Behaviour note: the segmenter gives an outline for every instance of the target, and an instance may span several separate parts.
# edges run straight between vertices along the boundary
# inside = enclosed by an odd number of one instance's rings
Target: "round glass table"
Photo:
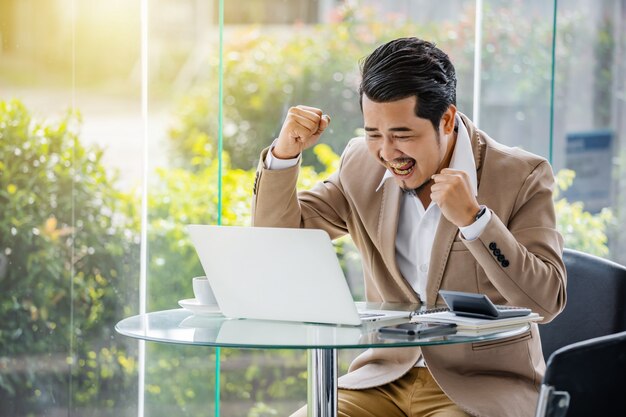
[[[342,326],[321,324],[243,319],[232,319],[217,315],[197,315],[185,309],[175,309],[142,314],[121,320],[115,327],[116,331],[123,335],[143,340],[166,343],[217,347],[267,349],[301,349],[309,351],[308,374],[308,415],[318,417],[337,416],[337,350],[352,348],[428,346],[494,340],[515,336],[529,330],[529,325],[525,324],[485,334],[432,336],[423,338],[393,337],[386,337],[377,330],[381,327],[395,324],[407,320],[380,321],[357,326]],[[399,308],[397,304],[394,309],[402,309],[409,310],[410,306]],[[381,306],[368,303],[368,307],[376,308]]]

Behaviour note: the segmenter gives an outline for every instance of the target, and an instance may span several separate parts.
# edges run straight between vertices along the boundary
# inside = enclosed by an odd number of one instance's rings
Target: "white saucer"
[[[218,305],[210,305],[200,304],[197,299],[194,298],[190,299],[179,300],[178,303],[181,307],[197,315],[218,315],[222,313]]]

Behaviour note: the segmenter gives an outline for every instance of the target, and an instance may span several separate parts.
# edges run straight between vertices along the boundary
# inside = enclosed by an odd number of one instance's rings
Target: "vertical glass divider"
[[[217,220],[217,224],[221,226],[222,208],[222,172],[223,160],[222,156],[223,148],[223,6],[224,8],[223,0],[219,0],[219,51],[218,82],[218,162],[218,199]]]
[[[141,211],[141,235],[140,258],[139,297],[139,314],[145,314],[147,309],[147,262],[148,240],[147,232],[148,226],[148,177],[149,155],[148,148],[149,144],[148,125],[148,19],[148,0],[141,0],[140,7],[141,47],[141,108],[143,129],[142,148],[142,159],[143,163],[142,176]],[[137,409],[138,417],[143,417],[145,410],[145,367],[146,357],[145,340],[140,340],[138,346],[138,405]]]
[[[76,148],[77,138],[73,136],[71,164],[72,180],[71,199],[72,203],[71,210],[71,235],[72,243],[70,251],[70,276],[69,285],[70,294],[69,343],[68,408],[68,415],[71,414],[73,391],[73,370],[76,364],[75,342],[74,317],[74,280],[75,270],[74,265],[76,241],[76,212],[75,208],[76,200]],[[76,0],[72,0],[71,5],[71,74],[72,78],[71,85],[71,109],[72,125],[77,114],[76,107]]]
[[[217,224],[221,226],[222,220],[222,174],[223,160],[222,156],[223,148],[223,57],[223,40],[224,18],[224,0],[219,0],[218,12],[219,48],[218,81],[218,191]],[[215,372],[215,417],[219,417],[220,413],[220,377],[221,349],[216,347]]]
[[[553,0],[553,27],[551,63],[551,71],[550,94],[550,115],[549,138],[549,157],[548,159],[551,165],[553,162],[554,128],[554,106],[555,84],[556,49],[557,23],[557,8],[558,0]]]
[[[481,65],[482,55],[481,51],[482,37],[483,0],[476,0],[475,33],[474,56],[474,78],[473,82],[474,86],[473,99],[473,111],[472,120],[475,126],[480,127],[480,113],[481,91]]]

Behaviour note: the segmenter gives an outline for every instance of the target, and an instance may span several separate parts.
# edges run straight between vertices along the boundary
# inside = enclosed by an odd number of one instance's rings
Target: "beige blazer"
[[[563,240],[556,230],[552,191],[554,180],[550,165],[545,159],[516,148],[510,148],[498,143],[476,128],[465,116],[460,115],[470,135],[478,176],[478,201],[492,210],[492,217],[480,237],[473,241],[464,240],[456,227],[442,215],[434,242],[428,275],[427,298],[439,304],[438,289],[485,293],[496,303],[529,307],[550,321],[564,308],[566,276],[562,258]],[[376,191],[385,170],[368,152],[363,137],[350,141],[342,156],[339,170],[309,191],[298,193],[295,188],[299,167],[282,170],[266,170],[263,163],[267,150],[263,151],[254,187],[253,226],[320,228],[328,232],[333,239],[349,233],[362,256],[366,296],[369,301],[404,302],[419,303],[417,295],[401,274],[396,263],[395,247],[401,190],[394,181],[386,181],[383,188]],[[341,388],[360,389],[382,385],[400,377],[410,370],[422,353],[431,373],[446,394],[470,415],[492,417],[533,415],[538,397],[538,390],[545,368],[537,325],[532,325],[531,330],[522,335],[500,341],[418,348],[387,348],[369,349],[355,359],[346,375],[339,382]]]

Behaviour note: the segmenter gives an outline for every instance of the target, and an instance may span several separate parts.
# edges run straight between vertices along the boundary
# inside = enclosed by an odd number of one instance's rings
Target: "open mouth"
[[[404,176],[408,175],[413,171],[415,164],[415,160],[411,158],[404,159],[400,159],[392,161],[387,163],[388,167],[393,171],[393,173],[399,176]]]

